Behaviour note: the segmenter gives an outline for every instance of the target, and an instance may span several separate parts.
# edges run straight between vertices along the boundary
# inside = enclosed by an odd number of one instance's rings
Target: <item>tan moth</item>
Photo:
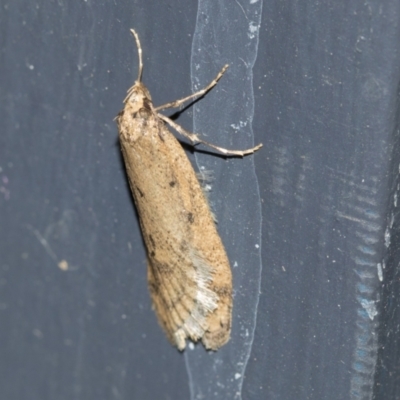
[[[195,342],[201,340],[207,349],[217,350],[229,340],[231,327],[232,295],[232,277],[228,258],[218,233],[207,201],[192,166],[178,141],[168,129],[166,123],[194,143],[203,143],[227,155],[245,156],[259,149],[262,145],[243,151],[227,150],[203,141],[195,134],[189,132],[157,111],[178,107],[187,101],[205,95],[220,79],[228,66],[224,66],[214,80],[205,88],[184,98],[155,108],[148,90],[141,81],[143,67],[141,46],[137,33],[132,29],[138,49],[139,63],[138,78],[127,93],[123,109],[116,118],[119,131],[120,142],[130,186],[138,213],[148,258],[148,280],[151,297],[157,316],[171,343],[181,350],[185,348],[187,338]]]

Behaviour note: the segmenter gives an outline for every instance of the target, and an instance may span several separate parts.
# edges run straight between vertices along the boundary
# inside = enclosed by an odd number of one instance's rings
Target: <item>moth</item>
[[[140,220],[141,229],[147,252],[148,264],[148,283],[153,305],[159,321],[165,331],[170,342],[182,351],[186,345],[186,339],[196,342],[201,340],[206,349],[217,350],[229,340],[231,328],[232,296],[232,279],[229,261],[207,201],[192,166],[179,142],[169,130],[167,124],[196,144],[203,143],[226,155],[243,156],[257,151],[262,145],[243,151],[224,149],[199,139],[198,135],[187,131],[158,111],[169,108],[175,108],[190,100],[203,96],[216,84],[229,66],[225,65],[213,81],[205,88],[184,98],[154,108],[149,91],[141,81],[143,68],[141,44],[137,33],[131,28],[138,49],[139,67],[138,77],[133,86],[128,90],[123,109],[116,117],[121,147],[129,183]]]

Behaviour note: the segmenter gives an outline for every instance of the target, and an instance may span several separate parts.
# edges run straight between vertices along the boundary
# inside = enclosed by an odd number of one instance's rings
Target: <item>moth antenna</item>
[[[142,57],[142,50],[138,34],[136,32],[134,29],[131,29],[131,33],[132,33],[135,39],[138,51],[139,65],[138,79],[136,80],[139,82],[141,82],[143,66]]]

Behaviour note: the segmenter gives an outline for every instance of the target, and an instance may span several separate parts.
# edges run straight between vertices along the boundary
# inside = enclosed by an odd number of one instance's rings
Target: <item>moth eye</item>
[[[139,117],[147,119],[151,114],[150,110],[149,110],[146,108],[142,108],[138,110],[136,117]]]

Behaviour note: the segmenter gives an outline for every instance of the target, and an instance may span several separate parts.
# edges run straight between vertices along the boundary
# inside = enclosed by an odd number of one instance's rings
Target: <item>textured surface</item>
[[[232,299],[232,278],[230,265],[223,245],[218,233],[209,205],[190,162],[180,144],[154,109],[148,91],[142,82],[137,81],[128,92],[123,109],[117,117],[120,142],[129,181],[139,218],[143,237],[147,249],[149,286],[154,308],[160,322],[172,344],[183,350],[186,346],[186,339],[190,339],[194,342],[201,340],[208,350],[217,350],[230,339]]]
[[[399,367],[399,203],[399,82],[400,4],[394,1],[302,2],[269,1],[201,1],[197,4],[185,1],[31,2],[1,0],[0,27],[0,255],[0,391],[5,400],[97,399],[227,399],[283,399],[287,400],[390,399],[400,398]],[[114,120],[128,86],[137,76],[137,57],[128,29],[138,30],[145,53],[144,79],[157,105],[185,96],[208,81],[226,62],[231,67],[207,100],[182,113],[176,121],[188,129],[207,134],[206,140],[225,147],[242,148],[262,141],[265,147],[251,159],[228,161],[218,156],[196,152],[196,165],[213,173],[209,198],[218,219],[218,229],[233,267],[234,309],[231,341],[215,354],[206,354],[200,345],[182,355],[168,343],[154,316],[147,289],[145,252],[125,175]]]

